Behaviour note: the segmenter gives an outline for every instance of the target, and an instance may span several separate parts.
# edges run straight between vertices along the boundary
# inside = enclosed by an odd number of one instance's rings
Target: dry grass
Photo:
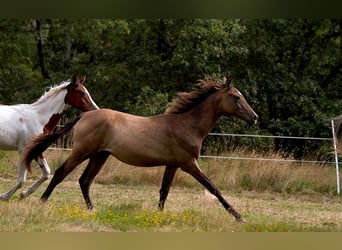
[[[94,201],[95,208],[93,212],[86,211],[84,202],[78,184],[72,181],[67,181],[60,184],[51,196],[48,202],[43,206],[39,204],[38,198],[47,183],[39,190],[27,199],[19,201],[17,195],[9,202],[0,202],[0,230],[8,232],[46,231],[50,232],[59,231],[65,232],[116,231],[141,231],[176,232],[181,231],[230,232],[301,231],[342,231],[342,215],[340,211],[341,198],[322,195],[288,195],[265,192],[261,193],[245,191],[238,193],[231,193],[225,190],[224,195],[231,204],[247,218],[248,222],[244,224],[236,223],[231,215],[226,212],[218,202],[207,195],[203,189],[198,189],[174,186],[171,190],[164,212],[158,212],[156,208],[158,199],[158,186],[152,185],[132,185],[122,184],[112,185],[94,184],[91,189],[91,195]],[[1,189],[8,187],[11,182],[7,180],[1,180]]]
[[[310,193],[315,192],[333,195],[336,193],[336,175],[334,165],[301,164],[288,162],[283,163],[277,162],[273,162],[236,160],[214,159],[206,159],[200,161],[201,168],[206,174],[219,188],[239,192],[244,190],[261,192],[268,191],[282,193]],[[152,184],[159,185],[163,174],[164,168],[142,168],[130,166],[111,158],[107,163],[95,181],[105,184],[114,183],[141,184]],[[173,185],[199,188],[199,184],[189,175],[179,170],[176,175]],[[252,157],[256,158],[261,156],[248,154],[248,157]],[[270,158],[279,156],[273,154]]]
[[[327,195],[332,195],[336,194],[336,171],[334,165],[330,164],[321,165],[305,163],[282,162],[245,160],[205,159],[201,159],[200,164],[203,171],[220,189],[225,189],[234,192],[240,192],[244,190],[262,192],[267,191],[281,193],[321,193]],[[112,157],[110,157],[99,174],[95,179],[96,183],[107,184],[150,185],[160,185],[163,174],[164,167],[144,168],[128,165],[121,162]],[[16,176],[17,166],[16,168],[17,157],[15,152],[5,152],[4,156],[0,158],[0,175],[1,177],[15,180]],[[55,169],[61,165],[69,155],[70,151],[64,151],[48,150],[45,154],[53,173]],[[201,188],[200,184],[187,174],[179,170],[176,174],[173,185],[186,187]],[[241,150],[230,155],[243,157],[256,158],[261,157],[281,159],[280,155],[274,154],[260,156],[254,153],[245,153]],[[81,166],[77,167],[73,173],[66,178],[66,180],[77,181],[84,169],[87,162],[84,162]],[[36,180],[41,173],[39,167],[33,167],[33,172],[28,175],[28,179]]]
[[[18,200],[17,193],[10,202],[0,202],[0,231],[20,231],[145,231],[233,231],[238,232],[255,231],[342,231],[341,198],[335,195],[335,170],[332,166],[302,165],[290,163],[226,160],[201,160],[202,169],[219,187],[230,203],[248,219],[247,224],[238,224],[234,220],[211,195],[205,192],[201,185],[182,171],[178,171],[163,213],[156,211],[159,194],[159,188],[164,168],[140,168],[129,166],[110,158],[92,186],[90,191],[96,210],[91,213],[87,212],[77,181],[86,164],[76,169],[70,176],[55,189],[46,206],[39,206],[39,197],[47,186],[47,182],[33,195],[22,201]],[[16,175],[16,154],[8,152],[0,158],[0,192],[7,191],[14,183]],[[49,151],[45,154],[53,170],[65,160],[69,152]],[[40,174],[39,168],[34,167],[25,187],[33,182]]]

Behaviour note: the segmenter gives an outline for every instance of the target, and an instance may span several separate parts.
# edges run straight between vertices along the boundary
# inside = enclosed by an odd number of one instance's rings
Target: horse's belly
[[[13,129],[7,126],[1,126],[0,124],[0,149],[7,150],[16,150],[18,146],[18,140],[17,135],[13,130]]]
[[[15,142],[4,140],[4,139],[0,137],[0,149],[2,150],[6,150],[10,151],[17,150],[18,148],[18,147],[15,143]]]
[[[154,150],[151,148],[140,149],[138,148],[129,148],[121,147],[120,149],[112,150],[112,155],[119,160],[125,163],[130,165],[146,167],[155,166],[169,165],[173,163],[175,157],[171,157],[170,152],[163,152],[160,147],[160,149],[158,150]]]
[[[166,163],[156,160],[144,158],[132,157],[127,158],[125,157],[120,156],[118,157],[115,156],[117,159],[127,164],[140,167],[147,167],[160,166],[167,165]]]
[[[16,150],[17,148],[19,139],[18,138],[18,132],[21,128],[18,123],[18,116],[16,112],[10,109],[10,106],[2,106],[0,110],[0,148],[4,150]]]

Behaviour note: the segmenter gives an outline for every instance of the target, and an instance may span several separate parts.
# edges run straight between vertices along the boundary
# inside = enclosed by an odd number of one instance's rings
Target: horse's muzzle
[[[251,126],[256,124],[258,119],[258,115],[257,114],[253,114],[248,122],[247,121],[248,125],[250,125]]]

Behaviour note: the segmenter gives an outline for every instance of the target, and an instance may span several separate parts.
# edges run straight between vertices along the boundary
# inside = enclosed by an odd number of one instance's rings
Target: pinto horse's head
[[[254,125],[257,122],[258,116],[250,106],[244,97],[239,90],[231,85],[231,80],[226,78],[224,78],[224,82],[220,85],[225,87],[221,87],[220,92],[221,90],[224,94],[222,95],[221,104],[222,112],[227,115],[231,115],[235,117],[239,118],[245,121],[250,125]]]
[[[67,89],[67,93],[65,97],[64,102],[83,112],[99,109],[97,105],[93,100],[89,93],[83,84],[85,81],[86,77],[84,76],[80,79],[78,78],[76,74],[75,73],[72,77],[71,82],[66,88]]]

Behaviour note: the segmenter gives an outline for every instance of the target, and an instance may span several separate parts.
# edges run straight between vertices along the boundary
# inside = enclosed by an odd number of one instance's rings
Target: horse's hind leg
[[[74,158],[70,156],[55,172],[48,186],[43,194],[40,198],[41,202],[46,202],[49,197],[56,186],[63,181],[66,176],[73,171],[76,167],[77,166],[84,161],[87,157],[85,156],[81,158]]]
[[[158,206],[159,210],[163,210],[164,206],[164,204],[168,195],[172,181],[173,181],[177,168],[170,167],[166,166],[164,174],[160,191],[160,198]]]
[[[182,170],[190,174],[191,175],[205,187],[207,188],[209,192],[210,192],[217,197],[220,202],[228,212],[234,216],[237,221],[241,222],[245,222],[245,219],[227,202],[224,198],[219,190],[204,174],[199,167],[197,161],[195,161],[195,162],[186,166],[181,166]]]
[[[89,162],[85,170],[79,180],[79,182],[82,192],[84,199],[88,209],[90,210],[94,207],[89,196],[89,189],[95,177],[99,172],[110,154],[110,152],[106,151],[100,151],[102,152],[98,152],[92,156],[89,160]]]
[[[43,156],[39,156],[37,161],[42,170],[42,174],[43,173],[40,179],[20,194],[20,199],[22,199],[28,196],[34,192],[43,182],[47,180],[50,173],[50,169],[48,164],[44,157]]]

